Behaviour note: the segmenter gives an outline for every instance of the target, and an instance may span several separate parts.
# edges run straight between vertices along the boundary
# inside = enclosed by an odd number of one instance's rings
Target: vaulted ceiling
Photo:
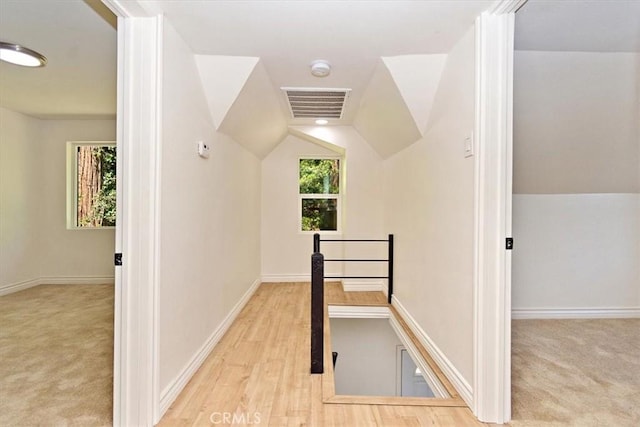
[[[286,135],[288,127],[314,124],[312,119],[292,118],[282,87],[350,89],[342,119],[329,119],[329,125],[353,125],[382,157],[386,157],[417,141],[423,134],[448,52],[473,24],[475,17],[490,5],[491,1],[396,1],[219,1],[205,2],[147,1],[142,4],[152,14],[162,13],[195,53],[210,111],[219,130],[227,133],[261,157],[270,151]],[[332,68],[330,76],[318,78],[311,75],[310,66],[314,60],[327,60]],[[231,91],[236,99],[230,103]]]
[[[351,88],[342,119],[331,120],[329,125],[349,125],[354,127],[382,157],[387,157],[419,139],[427,130],[428,118],[448,52],[472,25],[476,16],[492,4],[494,0],[352,1],[305,0],[191,1],[147,0],[140,2],[149,14],[162,13],[192,49],[213,123],[219,131],[226,133],[260,157],[265,156],[285,135],[290,127],[312,125],[311,119],[293,119],[281,87],[324,88]],[[25,45],[46,54],[50,64],[42,69],[27,70],[0,62],[0,106],[42,118],[103,117],[115,115],[116,81],[116,30],[88,5],[100,6],[99,1],[1,0],[0,5],[0,39]],[[596,40],[600,50],[640,50],[639,2],[624,0],[601,2],[585,1],[529,0],[527,7],[517,14],[518,36],[516,46],[521,49],[580,50],[584,39]],[[328,61],[332,67],[330,76],[320,78],[310,75],[310,63],[318,58]]]

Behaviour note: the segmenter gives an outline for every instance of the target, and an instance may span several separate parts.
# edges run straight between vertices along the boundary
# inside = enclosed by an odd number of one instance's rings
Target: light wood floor
[[[225,421],[239,421],[233,425],[306,426],[482,426],[467,407],[438,407],[323,403],[322,375],[310,375],[309,335],[310,319],[309,305],[310,285],[301,283],[262,284],[223,338],[161,420],[159,426],[198,426],[225,425]],[[333,285],[329,285],[326,296],[327,303],[379,305],[386,302],[378,293],[343,293]]]

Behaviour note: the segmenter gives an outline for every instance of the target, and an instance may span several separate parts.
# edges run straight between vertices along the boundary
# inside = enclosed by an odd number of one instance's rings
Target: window
[[[68,186],[67,219],[67,228],[91,229],[109,227],[114,227],[116,220],[116,147],[114,142],[67,142],[67,182]]]
[[[340,160],[335,158],[328,158],[316,159],[299,159],[299,189],[300,203],[299,207],[301,215],[300,226],[300,231],[338,231],[340,220]]]

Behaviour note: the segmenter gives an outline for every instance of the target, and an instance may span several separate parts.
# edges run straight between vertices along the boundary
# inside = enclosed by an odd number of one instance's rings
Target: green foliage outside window
[[[78,146],[77,151],[77,227],[102,227],[115,226],[116,222],[116,146],[92,146]]]
[[[339,159],[300,159],[300,174],[299,181],[301,194],[339,194]]]
[[[99,147],[96,151],[96,155],[102,164],[102,186],[94,200],[93,209],[93,218],[103,226],[115,226],[116,222],[116,147]]]
[[[302,199],[302,231],[312,231],[329,230],[333,231],[337,230],[337,199]]]
[[[316,231],[325,230],[336,231],[338,227],[338,197],[340,190],[340,167],[338,159],[301,159],[299,166],[299,190],[301,195],[311,195],[315,197],[302,197],[301,216],[302,231]],[[322,197],[322,195],[333,195],[329,197]]]

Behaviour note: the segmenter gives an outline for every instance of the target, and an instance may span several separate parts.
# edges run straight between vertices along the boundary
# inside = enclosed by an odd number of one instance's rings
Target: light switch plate
[[[464,139],[464,154],[465,158],[470,157],[474,155],[474,142],[473,133],[472,133]]]

